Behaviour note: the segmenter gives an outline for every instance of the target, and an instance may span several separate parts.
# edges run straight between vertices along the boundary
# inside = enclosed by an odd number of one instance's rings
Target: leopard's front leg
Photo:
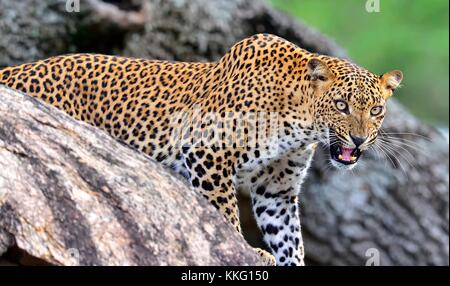
[[[224,151],[213,152],[208,148],[198,148],[187,154],[185,161],[186,166],[189,171],[191,184],[195,189],[199,190],[208,201],[220,211],[239,233],[241,233],[241,228],[235,187],[232,181],[233,171],[232,166],[228,166],[222,163],[226,158]]]
[[[276,265],[283,265],[296,266],[304,265],[304,252],[299,213],[298,197],[300,190],[301,184],[305,176],[311,160],[316,145],[312,145],[303,150],[292,151],[280,158],[271,162],[256,174],[257,178],[251,189],[251,193],[254,215],[266,243],[270,248],[276,259]]]
[[[239,212],[236,195],[236,188],[234,182],[234,173],[233,164],[228,164],[228,162],[234,162],[229,157],[228,153],[221,150],[212,152],[207,148],[197,149],[187,153],[185,160],[185,165],[188,170],[191,183],[193,187],[200,191],[207,200],[217,208],[220,212],[233,226],[241,235],[242,233],[239,216]],[[271,254],[264,250],[258,248],[254,249],[266,265],[275,265],[275,259]]]
[[[253,211],[258,225],[263,235],[265,241],[272,251],[272,253],[275,257],[277,265],[288,265],[292,266],[299,265],[304,265],[304,254],[299,215],[297,195],[291,189],[281,190],[282,194],[276,193],[274,188],[268,187],[260,186],[252,193]]]

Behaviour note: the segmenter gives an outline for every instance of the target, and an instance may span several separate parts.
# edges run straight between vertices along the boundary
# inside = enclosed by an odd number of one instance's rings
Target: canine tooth
[[[343,160],[343,156],[340,154],[338,157],[339,160]]]
[[[356,158],[355,156],[351,156],[351,158],[349,158],[353,161],[357,159]]]

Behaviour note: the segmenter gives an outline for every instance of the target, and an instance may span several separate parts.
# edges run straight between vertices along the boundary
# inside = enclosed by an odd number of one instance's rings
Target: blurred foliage
[[[403,71],[404,75],[403,87],[396,92],[396,97],[416,115],[431,123],[448,126],[449,112],[449,35],[448,27],[449,13],[449,2],[445,0],[380,0],[380,11],[370,13],[366,11],[366,0],[270,0],[274,6],[287,12],[335,39],[337,43],[346,48],[353,61],[378,74],[394,69],[399,69]]]

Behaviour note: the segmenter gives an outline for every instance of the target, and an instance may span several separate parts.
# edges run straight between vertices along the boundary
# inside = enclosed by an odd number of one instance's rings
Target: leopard
[[[345,59],[310,52],[283,38],[270,34],[255,34],[236,43],[218,60],[211,62],[184,62],[148,59],[96,54],[69,54],[0,69],[0,84],[25,93],[59,109],[76,119],[98,127],[122,142],[181,174],[193,189],[205,197],[241,235],[237,192],[247,192],[250,196],[253,214],[268,250],[254,248],[268,265],[293,266],[304,265],[304,253],[299,210],[300,191],[318,144],[329,150],[330,161],[338,169],[349,170],[355,167],[362,154],[374,144],[386,113],[386,103],[403,79],[402,71],[396,70],[377,75]]]

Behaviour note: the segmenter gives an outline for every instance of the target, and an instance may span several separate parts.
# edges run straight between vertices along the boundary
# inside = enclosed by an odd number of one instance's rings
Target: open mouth
[[[346,147],[341,143],[338,142],[333,144],[330,147],[330,154],[332,159],[342,164],[347,165],[355,164],[358,160],[362,153],[362,151],[358,148],[350,148]]]

